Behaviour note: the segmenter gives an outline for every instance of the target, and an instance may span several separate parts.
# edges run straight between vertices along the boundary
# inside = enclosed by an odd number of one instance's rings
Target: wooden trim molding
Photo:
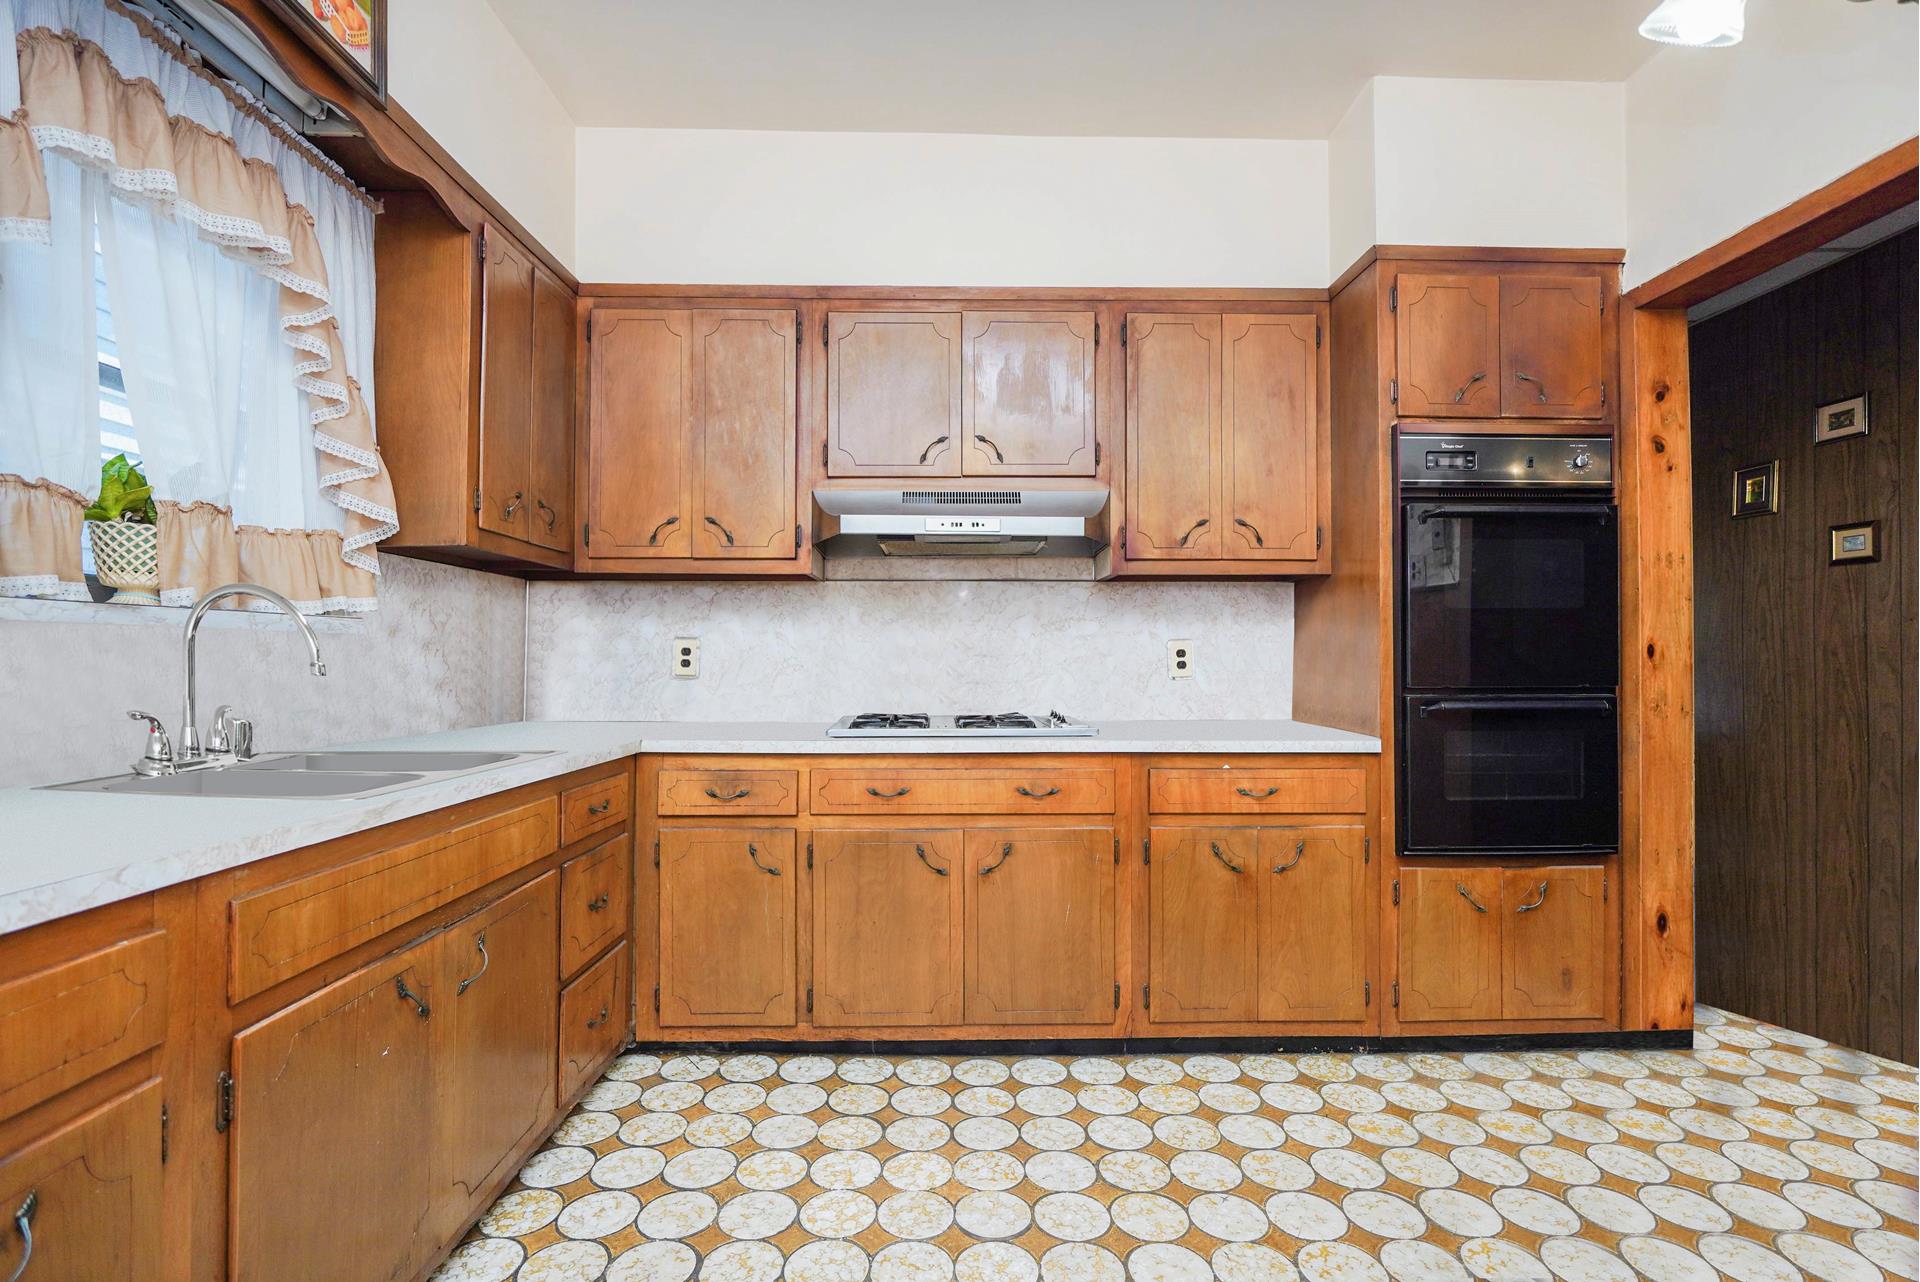
[[[1328,290],[1316,288],[1229,288],[813,285],[623,283],[587,282],[578,287],[582,299],[836,300],[938,303],[984,301],[1059,302],[1321,302],[1329,298]]]
[[[1476,247],[1431,245],[1374,245],[1365,250],[1329,287],[1328,296],[1337,295],[1356,279],[1367,267],[1380,260],[1395,260],[1425,262],[1514,262],[1534,264],[1590,264],[1619,266],[1624,262],[1625,250],[1617,248]]]

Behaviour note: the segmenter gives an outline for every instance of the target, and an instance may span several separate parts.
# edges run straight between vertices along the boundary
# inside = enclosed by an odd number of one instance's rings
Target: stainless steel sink
[[[331,772],[336,771],[414,771],[426,773],[458,772],[498,764],[533,754],[493,752],[367,750],[302,752],[253,760],[233,768],[246,770]]]
[[[132,776],[60,786],[64,788],[126,794],[268,798],[340,799],[365,795],[421,781],[423,774],[397,772],[297,771],[266,771],[242,768],[200,770],[152,777]]]

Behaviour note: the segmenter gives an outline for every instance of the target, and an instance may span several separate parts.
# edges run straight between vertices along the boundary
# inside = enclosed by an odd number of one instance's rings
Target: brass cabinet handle
[[[1293,858],[1283,864],[1277,864],[1272,868],[1272,872],[1278,874],[1289,870],[1299,863],[1304,853],[1304,839],[1298,839],[1295,844]]]
[[[735,540],[728,529],[717,519],[709,515],[703,518],[705,523],[718,529],[724,537],[727,547],[735,547]]]
[[[1019,795],[1032,799],[1042,799],[1059,794],[1061,790],[1059,786],[1051,786],[1042,791],[1034,791],[1023,785],[1018,785],[1015,790]]]
[[[1542,881],[1537,886],[1534,899],[1530,902],[1519,905],[1516,909],[1516,913],[1524,913],[1540,908],[1543,904],[1548,892],[1548,882]]]
[[[1013,852],[1013,843],[1009,841],[1004,844],[999,859],[992,864],[983,866],[978,874],[983,877],[996,870],[1007,861]]]
[[[1241,518],[1235,517],[1233,521],[1234,525],[1250,531],[1253,537],[1256,547],[1265,548],[1264,540],[1257,526]]]
[[[609,1009],[608,1005],[603,1005],[596,1017],[587,1021],[585,1026],[588,1030],[600,1027],[606,1022],[609,1015]]]
[[[938,876],[945,877],[949,875],[948,870],[934,865],[930,861],[923,845],[915,844],[914,853],[923,864]]]
[[[403,974],[396,976],[395,982],[397,995],[402,999],[412,1004],[420,1018],[424,1020],[430,1018],[431,1010],[427,1003],[418,995],[409,989]]]
[[[546,527],[550,532],[555,529],[557,521],[557,511],[543,500],[536,497],[534,506],[544,513]]]
[[[1463,883],[1456,882],[1456,889],[1459,895],[1465,899],[1473,907],[1475,911],[1483,914],[1488,911],[1483,905],[1479,903]]]
[[[709,798],[724,803],[742,799],[750,795],[751,787],[740,787],[736,791],[722,795],[713,787],[707,787],[704,791]]]
[[[588,815],[600,815],[610,812],[612,802],[610,798],[597,804],[590,804],[587,808]]]
[[[1177,546],[1184,548],[1196,532],[1210,524],[1210,518],[1201,518],[1194,523],[1178,541]]]
[[[1457,390],[1452,399],[1455,404],[1463,402],[1469,390],[1477,383],[1485,379],[1487,374],[1483,371],[1474,374]]]
[[[925,465],[936,448],[949,441],[949,436],[944,434],[935,438],[925,447],[918,460],[918,465]]]
[[[1276,795],[1279,790],[1278,786],[1271,786],[1262,791],[1257,792],[1249,787],[1239,786],[1234,790],[1242,797],[1255,800],[1263,800]]]
[[[602,912],[608,905],[610,901],[609,895],[604,892],[591,899],[586,906],[588,912]]]
[[[1210,845],[1212,856],[1232,873],[1237,874],[1244,874],[1244,868],[1235,864],[1226,857],[1217,841],[1212,841]]]
[[[1000,448],[989,438],[976,432],[975,440],[990,449],[994,456],[994,461],[998,464],[1004,464],[1006,460]]]
[[[486,946],[486,931],[482,930],[476,934],[475,942],[481,961],[480,968],[472,975],[459,981],[456,990],[456,997],[463,995],[465,991],[485,974],[490,965],[490,958]]]
[[[779,876],[783,873],[779,868],[766,865],[761,863],[758,857],[757,846],[753,843],[749,842],[747,846],[747,852],[755,868],[768,875]]]
[[[21,1257],[6,1282],[18,1282],[23,1277],[30,1262],[34,1247],[32,1232],[32,1223],[37,1211],[38,1197],[37,1190],[30,1190],[13,1217],[14,1227],[22,1239],[23,1244]]]
[[[911,791],[910,786],[902,786],[897,791],[889,792],[883,792],[872,786],[868,786],[866,790],[867,794],[876,798],[885,799],[897,799],[906,795]]]
[[[503,520],[511,520],[523,504],[524,491],[516,491],[512,498],[508,501],[503,510]]]
[[[1547,389],[1542,381],[1524,372],[1516,371],[1515,378],[1519,381],[1535,384],[1537,390],[1537,402],[1544,403],[1548,401]]]
[[[660,534],[670,527],[677,524],[679,519],[677,515],[672,515],[655,526],[648,539],[648,546],[657,546]]]

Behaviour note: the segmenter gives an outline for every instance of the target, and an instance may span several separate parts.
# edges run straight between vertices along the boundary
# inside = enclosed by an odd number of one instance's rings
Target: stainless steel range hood
[[[828,557],[1092,557],[1106,545],[1101,517],[1110,496],[1104,485],[1057,489],[899,489],[821,488],[813,496],[820,515],[815,526],[820,550]]]

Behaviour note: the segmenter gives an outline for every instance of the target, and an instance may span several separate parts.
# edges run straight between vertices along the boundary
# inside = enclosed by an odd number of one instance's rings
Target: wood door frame
[[[1920,137],[1899,144],[1824,186],[1649,279],[1622,295],[1620,355],[1622,389],[1617,453],[1622,542],[1622,1016],[1626,1029],[1690,1028],[1694,1009],[1694,655],[1691,413],[1687,307],[1747,281],[1915,200],[1920,193]]]

